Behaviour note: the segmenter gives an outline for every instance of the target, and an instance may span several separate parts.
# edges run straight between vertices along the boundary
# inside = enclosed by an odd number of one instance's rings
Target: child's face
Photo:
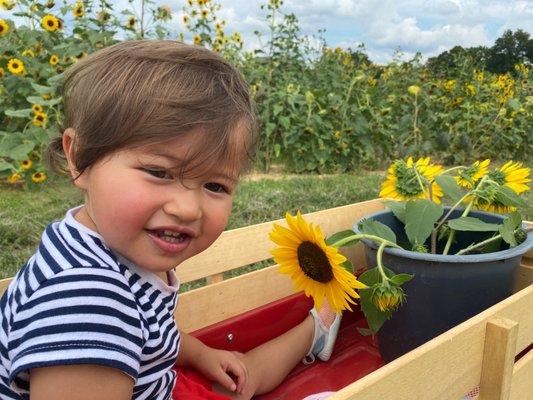
[[[93,165],[76,180],[76,185],[85,190],[85,207],[75,216],[78,220],[99,233],[113,250],[139,266],[155,272],[168,271],[190,257],[199,253],[211,245],[224,230],[231,211],[233,194],[237,184],[235,172],[221,166],[215,171],[211,171],[205,176],[185,180],[181,182],[177,179],[176,160],[183,159],[187,150],[188,134],[160,145],[118,151]]]

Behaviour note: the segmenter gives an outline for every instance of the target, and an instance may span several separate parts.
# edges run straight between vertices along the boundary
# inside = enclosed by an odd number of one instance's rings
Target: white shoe
[[[342,316],[341,314],[336,314],[335,319],[329,329],[324,325],[315,308],[312,308],[310,312],[314,321],[314,335],[312,344],[309,351],[302,361],[305,364],[312,364],[315,360],[315,356],[323,361],[327,361],[330,359],[336,340]]]

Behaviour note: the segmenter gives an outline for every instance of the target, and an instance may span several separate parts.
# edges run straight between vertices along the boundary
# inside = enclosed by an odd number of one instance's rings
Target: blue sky
[[[285,0],[282,9],[286,13],[292,12],[298,17],[303,34],[310,36],[317,33],[319,29],[324,28],[326,41],[332,47],[355,48],[360,44],[364,44],[366,52],[373,61],[380,63],[388,63],[398,48],[402,51],[404,59],[409,59],[418,51],[422,52],[424,59],[436,55],[457,45],[468,47],[482,45],[491,47],[499,36],[507,29],[515,30],[521,28],[533,35],[533,0]],[[265,34],[269,31],[264,17],[265,13],[259,7],[267,0],[217,0],[222,6],[219,16],[227,21],[227,34],[236,31],[241,33],[246,49],[253,49],[259,47],[260,43],[253,33],[256,29]],[[170,23],[172,28],[177,32],[183,31],[182,16],[186,0],[154,0],[158,4],[167,4],[173,9],[173,19]],[[114,9],[119,10],[130,7],[127,0],[118,0]],[[6,12],[0,11],[0,18],[8,16]],[[133,0],[134,5],[140,1]],[[75,0],[67,0],[72,4]]]

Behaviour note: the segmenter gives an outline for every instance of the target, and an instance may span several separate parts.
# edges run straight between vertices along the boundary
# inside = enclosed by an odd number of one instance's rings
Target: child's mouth
[[[153,230],[155,231],[150,231],[159,238],[170,243],[179,243],[183,242],[187,239],[189,235],[182,233],[172,231],[168,230]]]

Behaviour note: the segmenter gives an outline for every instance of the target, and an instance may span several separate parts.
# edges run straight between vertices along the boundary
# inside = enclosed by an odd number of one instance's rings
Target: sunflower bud
[[[373,292],[371,299],[373,304],[381,311],[393,311],[399,307],[403,302],[405,298],[405,295],[402,289],[398,286],[396,286],[388,283],[378,283],[372,288]]]
[[[408,87],[408,92],[413,95],[416,96],[420,93],[421,88],[419,86],[413,85]]]
[[[428,249],[427,248],[424,244],[416,243],[412,246],[412,251],[423,253],[428,253]]]

